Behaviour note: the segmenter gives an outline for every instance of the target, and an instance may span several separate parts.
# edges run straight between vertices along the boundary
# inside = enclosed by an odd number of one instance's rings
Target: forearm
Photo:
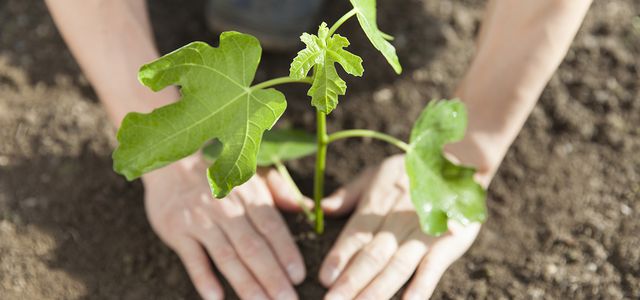
[[[481,173],[492,174],[496,171],[506,152],[520,130],[534,106],[544,87],[564,57],[590,5],[591,0],[545,0],[527,1],[493,0],[490,1],[478,42],[478,51],[466,75],[456,90],[456,96],[462,99],[468,107],[469,115],[469,122],[467,134],[462,142],[448,146],[447,150],[461,159],[463,163],[476,166]]]
[[[136,75],[140,66],[158,57],[144,0],[46,0],[47,4],[56,24],[74,56],[104,105],[113,123],[118,126],[126,114],[132,111],[147,112],[159,106],[169,103],[177,98],[177,91],[172,88],[159,93],[153,93],[138,83]]]

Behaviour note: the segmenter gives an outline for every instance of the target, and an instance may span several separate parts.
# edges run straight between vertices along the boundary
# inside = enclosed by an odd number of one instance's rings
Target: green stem
[[[340,26],[350,18],[354,16],[357,12],[355,8],[354,8],[348,12],[335,22],[329,30],[329,32],[328,36],[331,37],[337,30]]]
[[[393,41],[395,38],[392,36],[386,33],[380,31],[381,36],[386,40],[389,41]]]
[[[255,85],[251,87],[252,90],[269,88],[270,87],[277,85],[289,83],[304,83],[311,84],[313,81],[311,77],[306,77],[302,79],[295,79],[291,77],[285,76],[287,77],[282,77],[271,79]]]
[[[321,201],[323,197],[324,183],[324,176],[326,161],[326,156],[328,141],[328,136],[326,130],[326,114],[318,110],[316,116],[317,114],[317,150],[315,171],[314,180],[315,225],[315,229],[318,234],[324,233],[324,224],[323,211],[321,205]]]
[[[370,130],[358,129],[352,130],[345,130],[336,132],[328,136],[327,142],[330,143],[341,139],[353,137],[368,137],[385,141],[401,149],[406,152],[409,151],[410,146],[406,143],[392,136],[382,133]]]
[[[304,202],[304,196],[291,176],[286,167],[279,159],[274,159],[274,165],[279,173],[282,177],[290,186],[294,190],[295,196],[299,206],[301,207],[305,215],[309,221],[312,221],[316,218]]]

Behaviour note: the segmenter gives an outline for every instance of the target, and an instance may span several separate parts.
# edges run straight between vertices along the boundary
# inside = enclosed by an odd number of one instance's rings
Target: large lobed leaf
[[[118,133],[119,145],[113,155],[115,170],[132,180],[145,173],[185,157],[197,151],[207,141],[217,137],[224,145],[219,158],[207,171],[213,194],[219,198],[224,197],[232,188],[245,182],[255,173],[258,151],[264,131],[271,128],[286,109],[285,96],[274,89],[255,89],[250,87],[262,54],[260,44],[254,37],[236,32],[223,32],[220,38],[220,47],[214,48],[202,42],[191,43],[142,67],[139,73],[139,80],[156,92],[171,84],[181,85],[181,99],[175,103],[159,108],[148,114],[131,113],[126,116]]]
[[[362,76],[364,71],[361,58],[343,49],[351,44],[347,39],[337,34],[335,34],[329,37],[329,30],[326,23],[322,23],[319,28],[318,35],[303,33],[300,39],[307,47],[300,51],[294,59],[290,68],[290,77],[297,79],[303,79],[313,68],[314,72],[314,80],[311,87],[308,91],[308,95],[312,97],[312,105],[322,112],[328,114],[337,106],[338,100],[338,96],[346,93],[346,82],[340,78],[335,67],[335,63],[340,64],[347,73],[356,76]]]
[[[463,138],[467,122],[466,107],[458,100],[446,101],[432,101],[423,111],[412,129],[410,140],[410,148],[405,157],[406,170],[409,177],[411,198],[420,220],[422,230],[426,233],[433,235],[440,235],[448,230],[447,222],[449,218],[464,224],[483,221],[486,217],[485,204],[485,190],[472,178],[475,172],[473,168],[455,165],[442,155],[443,146],[447,143],[458,141]]]
[[[356,15],[359,22],[366,35],[369,39],[375,48],[379,50],[393,68],[396,73],[400,74],[402,70],[395,48],[386,40],[390,37],[378,29],[377,21],[376,0],[350,0],[351,3],[356,11]]]

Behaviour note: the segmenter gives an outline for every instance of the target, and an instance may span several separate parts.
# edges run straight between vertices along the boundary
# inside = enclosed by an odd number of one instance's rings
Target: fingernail
[[[420,300],[422,299],[417,293],[413,292],[408,292],[405,296],[404,300]]]
[[[345,300],[344,296],[340,293],[336,292],[330,292],[330,293],[326,295],[325,300]]]
[[[217,291],[215,290],[211,290],[207,295],[207,299],[210,300],[219,300],[223,299],[222,295]]]
[[[303,268],[300,264],[294,263],[287,265],[287,272],[292,282],[296,283],[296,284],[301,282],[303,281],[305,276],[305,272],[304,267]]]
[[[334,267],[327,267],[321,275],[321,280],[324,284],[329,285],[333,284],[334,282],[337,278],[339,274],[339,271]]]
[[[289,300],[295,300],[297,299],[297,295],[292,290],[288,290],[288,289],[279,293],[276,299]]]
[[[339,202],[338,202],[336,197],[332,196],[331,196],[322,200],[321,205],[324,209],[335,209],[335,207],[339,205]]]
[[[249,298],[252,300],[268,300],[268,299],[265,294],[260,293],[255,295]]]

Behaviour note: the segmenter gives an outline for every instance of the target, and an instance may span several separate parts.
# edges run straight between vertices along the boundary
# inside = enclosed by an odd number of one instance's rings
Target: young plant
[[[346,83],[340,77],[336,69],[338,63],[348,75],[361,76],[364,71],[361,58],[345,49],[350,45],[348,39],[336,33],[343,23],[355,16],[373,46],[381,52],[396,73],[402,71],[395,49],[389,42],[392,38],[377,28],[375,0],[350,0],[353,8],[330,27],[322,22],[316,34],[303,33],[300,40],[307,46],[293,59],[289,75],[256,84],[252,84],[261,56],[261,47],[257,39],[249,35],[236,32],[221,33],[218,49],[201,42],[193,42],[142,67],[138,75],[140,82],[156,92],[172,84],[180,85],[181,98],[175,103],[159,108],[148,114],[130,113],[124,119],[117,136],[119,144],[113,155],[115,170],[131,181],[143,174],[193,154],[205,145],[205,155],[213,162],[207,173],[213,196],[223,198],[235,187],[244,183],[255,174],[257,166],[274,165],[297,192],[299,199],[303,198],[282,162],[316,153],[316,163],[314,180],[314,212],[305,211],[310,220],[314,220],[316,232],[323,232],[324,220],[320,202],[323,197],[325,163],[328,144],[337,140],[353,137],[368,137],[385,141],[396,146],[405,152],[405,165],[410,184],[410,193],[424,233],[438,235],[446,231],[449,218],[464,224],[483,221],[485,217],[485,191],[473,179],[474,169],[454,164],[443,156],[443,145],[462,139],[467,123],[466,111],[463,104],[456,100],[432,101],[423,111],[414,125],[408,143],[383,133],[362,129],[345,130],[327,134],[326,117],[338,105],[338,97],[346,94]],[[284,112],[287,104],[284,95],[272,87],[287,83],[311,84],[308,93],[317,116],[317,132],[315,137],[299,131],[271,129]]]

